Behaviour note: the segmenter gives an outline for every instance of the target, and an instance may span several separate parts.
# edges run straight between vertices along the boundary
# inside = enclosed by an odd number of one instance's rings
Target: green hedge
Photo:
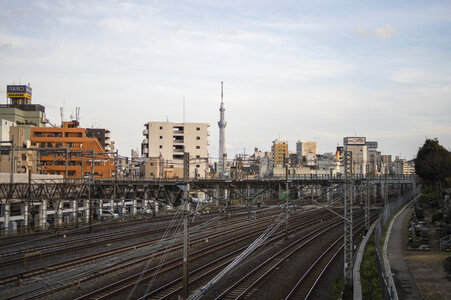
[[[360,272],[361,277],[362,293],[364,299],[376,299],[374,300],[382,299],[382,292],[380,284],[380,280],[379,271],[377,265],[377,255],[375,246],[372,237],[368,243],[365,250],[361,267]]]

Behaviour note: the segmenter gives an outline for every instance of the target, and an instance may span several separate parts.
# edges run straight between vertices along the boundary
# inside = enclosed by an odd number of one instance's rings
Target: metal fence
[[[394,285],[394,283],[387,280],[387,271],[383,262],[382,255],[382,250],[380,244],[384,227],[392,215],[396,212],[404,205],[410,201],[421,190],[421,186],[417,186],[415,190],[411,190],[399,196],[395,199],[386,204],[386,205],[380,214],[375,228],[375,239],[376,251],[378,258],[378,270],[379,270],[383,299],[395,299],[394,296],[396,288]]]

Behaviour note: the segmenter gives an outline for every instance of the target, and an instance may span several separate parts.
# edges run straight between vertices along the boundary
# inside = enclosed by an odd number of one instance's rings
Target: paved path
[[[408,207],[398,216],[394,222],[388,245],[387,253],[391,268],[399,299],[422,299],[413,277],[409,270],[403,254],[403,250],[406,246],[407,242],[407,227],[410,215],[411,215],[413,208]]]

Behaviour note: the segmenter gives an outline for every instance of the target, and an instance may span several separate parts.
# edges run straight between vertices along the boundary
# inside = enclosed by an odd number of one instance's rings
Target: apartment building
[[[48,151],[42,152],[39,158],[41,171],[47,174],[60,175],[75,178],[91,174],[95,177],[112,177],[115,169],[114,160],[106,153],[104,148],[98,139],[93,137],[87,137],[85,128],[80,128],[78,121],[72,121],[68,122],[63,122],[63,127],[31,127],[31,146],[39,148],[48,148]]]
[[[401,159],[398,157],[397,156],[394,162],[394,170],[395,174],[400,175],[408,175],[415,174],[415,165],[414,160],[410,160],[410,161],[405,159]]]
[[[142,155],[149,160],[144,166],[144,169],[148,165],[152,172],[145,169],[141,171],[144,176],[154,178],[183,178],[183,157],[185,151],[190,154],[190,178],[207,178],[209,171],[208,165],[209,153],[208,148],[209,144],[208,137],[210,135],[208,129],[211,124],[205,123],[184,123],[162,122],[147,122],[143,132],[144,138],[142,145]]]
[[[284,166],[287,161],[289,156],[288,153],[288,142],[286,141],[281,141],[277,139],[273,141],[271,149],[272,163],[272,167],[273,169],[279,166]]]

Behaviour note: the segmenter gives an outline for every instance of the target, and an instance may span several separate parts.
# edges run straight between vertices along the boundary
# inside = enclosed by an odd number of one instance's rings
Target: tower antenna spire
[[[227,123],[225,120],[225,109],[223,99],[223,81],[221,81],[221,102],[219,112],[220,110],[220,119],[218,123],[219,131],[219,151],[218,170],[218,174],[220,178],[223,178],[225,171],[226,165],[226,161],[225,156],[226,158],[225,145],[225,130]]]

